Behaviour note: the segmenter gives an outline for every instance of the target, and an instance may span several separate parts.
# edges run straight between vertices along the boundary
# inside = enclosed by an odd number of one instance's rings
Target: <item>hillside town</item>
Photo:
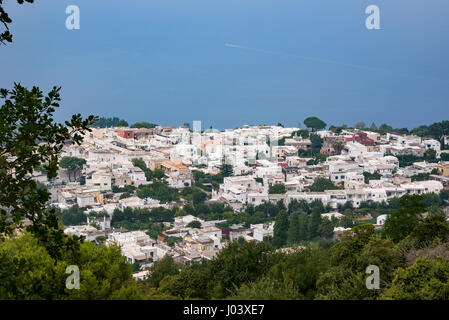
[[[343,232],[360,223],[372,223],[376,229],[381,228],[388,215],[375,209],[405,195],[438,194],[449,187],[449,151],[443,147],[449,144],[448,137],[443,137],[444,144],[433,138],[414,135],[388,132],[384,134],[365,128],[289,128],[281,126],[258,125],[220,131],[212,128],[202,131],[200,122],[193,122],[193,130],[187,125],[176,127],[156,126],[136,128],[126,127],[91,128],[80,145],[69,144],[64,148],[57,177],[49,180],[44,169],[35,171],[34,179],[46,187],[51,194],[50,206],[56,208],[65,226],[64,232],[82,237],[92,242],[119,245],[123,255],[133,265],[134,277],[140,279],[146,276],[151,265],[169,254],[176,263],[188,265],[203,259],[213,259],[221,249],[231,241],[261,242],[274,237],[277,210],[321,203],[321,221],[328,220],[316,232],[334,241]],[[289,247],[288,243],[282,243],[283,248]]]

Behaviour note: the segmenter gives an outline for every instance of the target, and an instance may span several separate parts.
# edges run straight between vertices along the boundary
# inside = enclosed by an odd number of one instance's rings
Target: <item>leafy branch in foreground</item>
[[[5,41],[8,42],[12,42],[13,35],[10,33],[8,24],[12,23],[12,19],[9,17],[8,13],[4,10],[3,5],[3,0],[0,0],[0,23],[3,24],[4,28],[6,29],[4,32],[0,33],[0,43],[5,45]],[[25,1],[29,3],[34,3],[34,0],[17,0],[18,4],[23,4]]]
[[[37,86],[29,90],[15,82],[13,90],[0,89],[0,97],[4,102],[0,109],[0,236],[12,235],[15,229],[22,226],[23,219],[29,219],[31,223],[30,229],[34,233],[39,235],[43,241],[49,243],[52,237],[49,233],[50,229],[58,230],[58,223],[54,212],[45,208],[50,196],[48,191],[38,187],[30,175],[39,167],[44,168],[49,179],[56,177],[58,168],[59,156],[65,144],[70,143],[80,144],[83,140],[84,131],[90,131],[89,127],[97,118],[93,116],[83,119],[80,114],[73,115],[71,121],[65,121],[65,124],[55,123],[53,119],[55,108],[59,107],[60,95],[60,87],[54,87],[45,98],[42,92]],[[64,237],[60,233],[57,238]]]

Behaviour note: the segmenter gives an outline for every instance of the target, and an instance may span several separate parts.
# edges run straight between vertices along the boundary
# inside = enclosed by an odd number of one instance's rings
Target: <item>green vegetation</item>
[[[80,115],[74,115],[70,121],[66,121],[65,125],[54,122],[53,115],[60,102],[60,88],[54,87],[45,98],[38,86],[29,90],[16,83],[13,90],[0,89],[0,97],[4,102],[0,109],[0,142],[1,148],[0,159],[0,238],[13,233],[16,227],[19,227],[25,218],[29,219],[32,223],[28,230],[33,232],[45,245],[54,257],[60,254],[60,247],[63,242],[61,238],[62,234],[57,225],[57,217],[54,210],[47,210],[47,203],[50,198],[50,193],[44,188],[40,188],[30,176],[37,168],[43,168],[47,173],[47,178],[51,179],[57,176],[58,159],[66,142],[80,144],[83,139],[83,131],[90,131],[89,127],[96,119],[93,115],[83,120]],[[9,161],[12,157],[15,161]]]
[[[223,180],[224,176],[220,173],[214,175],[206,174],[204,172],[197,170],[193,170],[192,173],[194,178],[195,184],[195,186],[200,188],[206,191],[211,192],[213,188],[214,189],[217,190],[219,188],[219,184],[223,183]]]
[[[368,185],[370,180],[381,180],[379,179],[383,176],[382,175],[376,172],[374,173],[370,173],[365,171],[364,173],[363,171],[364,181]]]
[[[329,155],[326,154],[316,153],[314,159],[308,161],[307,164],[308,165],[319,165],[317,164],[321,163],[325,162]]]
[[[170,237],[172,236],[169,237],[165,240],[168,245],[170,246],[174,246],[174,244],[178,242],[182,242],[183,238],[181,237]]]
[[[427,201],[424,196],[406,196],[396,201],[398,207],[387,221],[390,226],[378,233],[372,225],[359,225],[342,234],[339,242],[314,241],[304,247],[294,247],[302,237],[323,237],[330,230],[329,225],[334,223],[327,219],[321,219],[320,214],[327,209],[318,200],[311,205],[301,201],[292,202],[287,210],[280,204],[265,204],[267,210],[276,211],[275,237],[259,243],[240,241],[233,242],[220,251],[213,260],[205,260],[188,266],[175,264],[172,257],[168,255],[154,263],[146,280],[135,282],[131,276],[132,266],[121,256],[119,248],[81,242],[78,253],[64,252],[64,259],[55,261],[31,235],[27,234],[17,239],[0,242],[0,278],[2,282],[0,297],[7,299],[39,298],[50,299],[239,299],[247,300],[256,299],[338,299],[447,299],[445,288],[449,285],[449,225],[444,216],[439,213],[421,216]],[[64,290],[65,268],[70,258],[75,260],[81,271],[81,290]],[[380,289],[370,290],[366,288],[366,267],[373,264],[379,267],[381,276]],[[278,246],[289,245],[295,250],[288,253],[277,252],[271,241]],[[393,217],[411,213],[408,219],[397,219]],[[247,210],[253,215],[260,207]],[[409,221],[412,216],[418,217],[411,225]],[[29,277],[22,277],[22,270],[26,270]],[[443,192],[439,199],[448,196]],[[172,237],[171,243],[180,240]],[[22,261],[20,266],[12,261]],[[105,262],[109,268],[103,268]],[[139,213],[127,214],[133,216]]]
[[[108,118],[100,117],[96,122],[92,124],[92,127],[100,128],[104,128],[109,127],[107,128],[114,127],[128,127],[129,125],[127,121],[117,118],[118,117]]]
[[[137,286],[132,277],[131,266],[121,254],[120,248],[115,246],[106,247],[87,242],[78,242],[74,250],[63,250],[62,258],[54,259],[32,234],[27,233],[17,239],[6,239],[0,243],[0,279],[1,283],[0,290],[0,299],[44,299],[48,300],[63,299],[121,299],[138,298]],[[65,272],[68,265],[77,265],[80,271],[80,290],[70,290],[66,288],[66,280],[69,275]],[[75,242],[75,239],[68,239]]]
[[[178,189],[169,187],[166,183],[158,181],[153,181],[153,183],[145,185],[140,185],[136,193],[138,197],[142,199],[147,198],[151,198],[159,200],[161,203],[165,203],[179,200],[179,194]]]
[[[194,220],[196,221],[193,221],[186,225],[188,226],[185,227],[192,228],[201,228],[202,224],[201,226],[201,222]]]
[[[161,179],[165,176],[164,172],[160,169],[156,169],[153,171],[148,168],[147,168],[146,164],[144,160],[140,158],[136,158],[132,159],[133,166],[140,168],[145,174],[146,179],[147,181],[151,181],[154,179],[160,180]]]
[[[285,194],[287,190],[286,189],[285,185],[281,183],[276,183],[269,186],[269,194]]]
[[[85,212],[86,208],[81,208],[77,205],[72,205],[69,209],[65,210],[55,209],[55,211],[58,217],[63,223],[63,224],[67,226],[72,225],[79,225],[86,224],[87,222],[87,216]]]
[[[86,160],[81,158],[73,157],[69,157],[65,156],[67,157],[62,157],[62,158],[59,163],[59,167],[67,169],[69,181],[73,181],[71,179],[72,175],[75,180],[76,180],[77,174],[78,176],[81,171],[83,167],[83,166],[86,162]]]
[[[138,122],[134,123],[131,127],[132,128],[147,128],[147,129],[151,128],[155,128],[157,125],[152,123],[144,122]]]
[[[320,119],[316,117],[309,117],[304,120],[305,127],[313,129],[311,131],[320,130],[326,127],[326,123]]]
[[[318,177],[320,178],[316,178],[313,184],[309,187],[308,188],[310,192],[323,192],[327,190],[334,190],[345,189],[342,187],[336,186],[331,180],[324,178]]]
[[[173,222],[175,214],[175,210],[171,210],[161,207],[157,207],[150,210],[146,209],[133,209],[127,206],[124,210],[114,209],[113,216],[111,222],[111,226],[116,228],[123,227],[130,230],[146,230],[151,228],[154,223],[165,222]]]

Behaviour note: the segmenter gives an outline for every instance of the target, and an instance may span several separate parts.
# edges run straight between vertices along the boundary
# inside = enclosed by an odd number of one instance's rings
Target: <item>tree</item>
[[[287,240],[287,234],[289,226],[289,223],[287,214],[285,211],[281,211],[277,214],[276,218],[273,233],[273,244],[278,248],[286,244]]]
[[[438,239],[443,242],[446,242],[449,238],[449,225],[444,214],[429,214],[423,222],[418,223],[409,236],[414,240],[416,247],[421,247],[425,246],[429,244],[436,239]]]
[[[390,239],[382,239],[379,235],[375,235],[374,226],[366,224],[355,227],[343,233],[339,242],[331,248],[331,268],[326,272],[321,274],[317,282],[318,294],[318,299],[340,299],[350,300],[358,299],[362,300],[378,298],[383,291],[389,287],[393,278],[395,269],[400,265],[400,259],[399,252]],[[365,284],[367,276],[365,268],[370,265],[375,265],[379,267],[380,275],[380,290],[368,290]]]
[[[12,20],[4,9],[2,4],[3,0],[1,1],[0,2],[0,23],[4,26],[6,30],[0,34],[0,43],[5,45],[5,41],[8,42],[12,42],[13,35],[10,33],[8,25],[12,23]],[[33,0],[17,0],[17,3],[21,4],[25,3],[23,2],[25,1],[29,3],[33,3],[35,1]]]
[[[430,135],[437,140],[440,141],[444,138],[442,137],[449,135],[449,121],[445,119],[445,121],[434,123],[429,126],[428,130],[428,134]]]
[[[269,186],[269,194],[284,194],[286,193],[286,189],[284,184],[280,183],[276,183]]]
[[[332,143],[332,147],[335,151],[338,154],[342,153],[340,152],[344,149],[344,145],[345,146],[343,141],[341,141],[337,140]]]
[[[172,256],[167,254],[160,260],[154,263],[149,269],[150,276],[144,281],[152,285],[150,286],[155,288],[159,287],[161,281],[164,277],[168,276],[172,276],[178,274],[180,267],[175,264],[173,260]]]
[[[278,258],[274,253],[274,247],[267,242],[245,242],[241,244],[234,241],[217,253],[217,257],[210,262],[210,267],[208,271],[210,296],[214,298],[221,299],[234,293],[238,287],[244,283],[248,284],[258,280],[264,274],[276,263]]]
[[[388,216],[384,224],[383,229],[383,234],[388,237],[392,239],[394,242],[398,242],[408,236],[413,230],[419,221],[419,217],[420,213],[424,212],[425,208],[424,201],[424,197],[416,195],[405,195],[399,199],[399,204],[400,208]]]
[[[304,120],[304,123],[307,128],[312,128],[312,131],[319,130],[320,130],[326,127],[326,123],[320,119],[316,117],[309,117]]]
[[[366,124],[363,122],[357,122],[354,127],[357,129],[362,130],[360,129],[364,129],[366,128]]]
[[[387,133],[392,131],[393,129],[392,127],[386,124],[382,124],[378,129],[378,132],[383,135]]]
[[[311,144],[311,155],[313,156],[317,154],[319,154],[323,144],[323,140],[320,136],[315,134],[311,134],[310,136]]]
[[[445,300],[449,299],[449,261],[441,257],[430,260],[425,257],[421,258],[418,258],[413,265],[406,268],[398,268],[392,286],[382,295],[382,299],[407,300]]]
[[[71,181],[71,175],[76,181],[76,175],[80,173],[83,167],[83,166],[86,162],[86,160],[81,158],[75,157],[71,157],[65,156],[60,160],[59,165],[62,169],[63,168],[67,169],[68,173],[69,181]]]
[[[62,299],[135,299],[139,297],[135,283],[132,277],[131,266],[121,254],[121,249],[117,246],[99,246],[89,242],[77,242],[78,246],[75,252],[65,251],[61,259],[54,259],[36,237],[26,232],[22,236],[15,238],[9,238],[0,242],[0,299],[13,299],[17,300],[32,299],[45,299],[49,300]],[[77,265],[80,272],[80,288],[76,290],[68,290],[65,285],[68,275],[65,271],[68,265]]]
[[[372,180],[380,180],[382,176],[382,175],[376,172],[372,174],[370,172],[364,171],[363,174],[364,178],[364,182],[367,184],[369,184],[369,181]]]
[[[69,209],[60,211],[61,210],[56,210],[56,213],[61,221],[62,221],[64,225],[68,226],[85,224],[87,221],[87,217],[85,213],[84,214],[84,210],[77,205],[72,205]]]
[[[133,128],[154,128],[158,125],[146,122],[137,122],[135,123],[130,127]]]
[[[326,272],[329,267],[329,251],[321,248],[314,248],[306,247],[291,253],[283,255],[282,259],[270,269],[268,276],[272,279],[276,280],[281,283],[285,281],[292,284],[296,288],[298,293],[306,299],[314,299],[317,292],[316,281],[322,273]]]
[[[96,119],[93,115],[83,120],[80,114],[72,116],[71,121],[65,121],[65,125],[54,122],[53,115],[60,102],[60,88],[54,87],[45,98],[39,87],[33,87],[31,91],[18,84],[14,84],[14,90],[0,89],[0,98],[5,101],[0,111],[0,234],[11,234],[16,227],[20,226],[25,217],[33,223],[29,229],[40,235],[47,245],[57,245],[48,239],[50,229],[55,232],[52,239],[61,243],[62,235],[57,224],[57,218],[53,210],[46,210],[46,204],[50,197],[49,192],[44,189],[38,189],[36,184],[30,176],[37,167],[43,167],[47,172],[47,178],[57,177],[58,159],[66,142],[81,144],[85,131],[90,131],[89,127]]]
[[[186,227],[189,228],[201,228],[202,226],[201,222],[196,220],[193,221],[189,222],[191,223],[188,223]]]
[[[308,225],[308,236],[311,240],[312,239],[320,234],[318,232],[321,221],[321,215],[320,211],[318,207],[314,207],[311,214],[310,221]]]
[[[331,180],[325,178],[319,177],[317,178],[316,178],[314,182],[309,188],[310,191],[313,192],[323,192],[327,190],[331,190],[342,189],[334,184]]]
[[[146,164],[144,160],[140,158],[133,158],[131,161],[134,166],[139,168],[143,171],[145,171],[147,168]]]
[[[300,225],[299,216],[297,212],[295,212],[291,214],[290,219],[289,226],[287,234],[287,244],[291,245],[294,244],[298,243],[300,240]]]
[[[120,119],[116,117],[111,118],[107,118],[101,117],[91,126],[99,128],[114,127],[128,127],[129,125],[127,121]]]
[[[332,223],[329,219],[325,218],[322,218],[322,220],[318,229],[318,232],[321,237],[326,238],[332,238],[334,233],[333,232],[334,227]]]
[[[223,163],[220,168],[220,172],[223,178],[224,177],[228,177],[233,175],[233,169],[232,165]]]
[[[287,278],[283,281],[275,280],[267,277],[263,277],[257,281],[249,284],[244,284],[237,290],[236,294],[230,297],[230,299],[235,300],[303,300],[304,296],[298,292],[298,290],[291,281]]]
[[[298,240],[306,240],[307,238],[308,222],[308,218],[306,214],[300,214],[298,220],[299,225],[298,230]]]

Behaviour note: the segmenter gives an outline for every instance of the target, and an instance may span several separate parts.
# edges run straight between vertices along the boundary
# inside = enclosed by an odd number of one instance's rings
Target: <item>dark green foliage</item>
[[[131,127],[132,128],[154,128],[158,125],[152,123],[144,122],[138,122],[134,123]]]
[[[288,216],[286,212],[284,210],[280,211],[276,217],[273,234],[273,244],[278,248],[286,244],[287,242],[287,234],[289,226]]]
[[[188,226],[185,227],[192,228],[201,228],[202,224],[201,226],[201,222],[195,220],[193,221],[186,225]]]
[[[81,158],[75,157],[71,157],[65,156],[64,158],[63,156],[59,162],[59,167],[67,169],[68,173],[69,181],[73,181],[71,179],[72,175],[75,181],[77,176],[81,171],[83,167],[83,166],[86,162],[86,160]]]
[[[171,236],[166,239],[166,243],[170,246],[173,246],[175,243],[182,242],[183,238],[181,237],[171,237]]]
[[[333,232],[334,226],[330,219],[324,218],[323,218],[318,228],[318,232],[321,237],[324,238],[332,238],[333,236]]]
[[[286,193],[286,189],[284,184],[280,183],[276,183],[269,186],[269,194],[282,194]]]
[[[223,183],[223,177],[222,173],[219,173],[215,175],[205,174],[204,172],[196,170],[193,170],[192,172],[195,182],[195,186],[196,186],[206,191],[212,191],[212,189],[217,189],[219,188],[219,184]],[[207,185],[205,184],[210,184],[211,186]]]
[[[163,278],[167,276],[171,276],[175,275],[179,273],[180,266],[175,264],[172,257],[169,255],[165,255],[162,259],[154,263],[149,269],[150,275],[145,281],[149,283],[150,286],[155,288],[159,287],[160,283]]]
[[[319,276],[329,268],[330,264],[328,251],[320,248],[316,249],[306,248],[304,249],[300,249],[296,252],[291,254],[283,255],[280,261],[272,267],[268,274],[270,278],[280,281],[287,279],[296,289],[298,293],[306,299],[314,299],[317,292],[316,283]]]
[[[290,215],[290,219],[289,224],[287,235],[287,244],[291,245],[294,244],[299,243],[300,239],[301,241],[300,234],[300,225],[299,216],[297,212],[294,212],[294,213]]]
[[[143,199],[146,198],[151,198],[155,199],[160,200],[161,203],[165,203],[178,200],[179,198],[178,190],[176,188],[172,188],[162,182],[157,181],[153,181],[153,184],[143,185],[139,186],[139,188],[136,193],[138,197]]]
[[[281,281],[275,280],[271,278],[265,277],[249,284],[243,284],[234,295],[228,299],[235,300],[303,300],[304,296],[298,292],[298,290],[289,278],[285,278]]]
[[[223,178],[224,177],[228,177],[233,175],[233,169],[232,165],[226,164],[222,164],[222,166],[220,168],[220,172]]]
[[[0,24],[6,29],[1,33],[0,34],[0,44],[5,44],[5,42],[12,42],[13,36],[10,32],[9,28],[9,24],[11,24],[12,20],[4,9],[2,4],[3,0],[1,1],[0,2]],[[34,0],[17,0],[18,5],[19,4],[23,4],[25,1],[29,3],[34,3]]]
[[[118,117],[108,118],[101,117],[91,126],[98,128],[104,128],[109,127],[107,128],[114,127],[128,127],[129,125],[127,121],[117,118]]]
[[[172,210],[166,209],[162,207],[157,207],[150,210],[146,209],[133,209],[127,206],[123,211],[118,209],[114,210],[113,215],[111,222],[111,226],[116,228],[121,227],[131,230],[139,230],[151,228],[155,222],[169,222],[174,220],[174,214]]]
[[[400,268],[398,269],[392,285],[385,293],[382,297],[383,299],[410,300],[448,300],[449,298],[448,290],[449,286],[449,260],[439,257],[431,260],[425,257],[421,258],[418,258],[414,264],[406,268]]]
[[[319,208],[318,207],[314,207],[312,211],[312,212],[309,223],[308,224],[308,236],[309,238],[313,238],[319,235],[319,229],[321,222],[321,213]]]
[[[424,196],[412,195],[407,195],[402,197],[399,201],[399,209],[389,215],[383,227],[383,231],[384,235],[390,238],[395,242],[398,242],[403,239],[410,234],[418,223],[419,219],[419,215],[425,210]]]
[[[62,245],[62,231],[58,229],[57,218],[53,210],[47,210],[46,205],[51,195],[47,190],[38,188],[36,183],[31,179],[30,174],[38,168],[44,168],[49,179],[56,177],[58,168],[58,158],[66,142],[81,144],[85,130],[89,131],[89,127],[96,119],[93,115],[83,120],[80,114],[72,116],[71,120],[61,124],[55,123],[53,119],[54,112],[59,105],[60,97],[60,88],[54,87],[45,98],[40,88],[34,87],[29,90],[16,83],[13,90],[0,89],[0,97],[4,102],[0,110],[0,211],[0,234],[11,234],[16,227],[20,225],[23,219],[28,218],[32,224],[29,229],[41,239],[52,253],[56,255]]]
[[[382,175],[376,172],[374,173],[373,174],[365,171],[364,173],[363,171],[364,181],[368,185],[370,180],[381,180],[379,179],[383,176]]]
[[[288,208],[288,213],[297,212],[308,213],[312,210],[311,209],[308,204],[305,200],[298,201],[295,199],[294,199],[289,203]]]
[[[412,182],[417,181],[424,181],[429,180],[429,178],[430,174],[428,173],[420,173],[411,177]]]
[[[312,128],[312,131],[316,130],[320,130],[326,127],[326,123],[320,119],[316,117],[309,117],[304,120],[304,123],[307,128]]]
[[[121,254],[119,246],[99,246],[88,242],[78,243],[79,246],[75,254],[70,254],[70,251],[65,251],[61,259],[55,260],[36,239],[29,234],[21,237],[0,242],[0,299],[12,299],[16,300],[29,299],[84,299],[88,300],[101,299],[134,299],[140,297],[131,274],[131,266]],[[69,274],[65,273],[67,265],[78,265],[80,272],[80,290],[66,290],[65,283]]]
[[[66,210],[56,210],[56,213],[58,217],[63,223],[64,225],[68,226],[73,225],[77,225],[86,224],[87,222],[87,217],[85,213],[84,214],[84,209],[79,207],[78,205],[73,205],[73,206]]]
[[[413,239],[416,247],[422,247],[426,246],[430,244],[437,239],[442,242],[446,242],[449,238],[449,225],[446,218],[443,214],[429,214],[422,223],[417,224],[409,236]]]
[[[164,177],[164,173],[161,169],[156,169],[152,172],[149,168],[148,169],[144,160],[140,158],[135,158],[131,160],[134,166],[139,168],[145,173],[146,181],[150,181],[154,178],[158,179],[162,179]]]
[[[258,243],[252,242],[240,244],[236,242],[232,242],[225,248],[220,251],[215,259],[210,262],[210,273],[213,277],[213,292],[212,296],[215,298],[223,298],[234,292],[237,287],[244,283],[249,283],[257,280],[272,267],[272,265],[276,262],[277,258],[273,253],[274,248],[268,243],[264,242]]]
[[[317,164],[325,162],[328,157],[328,155],[319,153],[316,153],[314,159],[308,161],[307,164],[308,165],[317,165]]]
[[[314,182],[309,188],[310,191],[313,192],[323,192],[327,190],[333,190],[344,189],[341,187],[339,187],[334,184],[331,180],[324,178],[318,177],[320,178],[316,178]]]

